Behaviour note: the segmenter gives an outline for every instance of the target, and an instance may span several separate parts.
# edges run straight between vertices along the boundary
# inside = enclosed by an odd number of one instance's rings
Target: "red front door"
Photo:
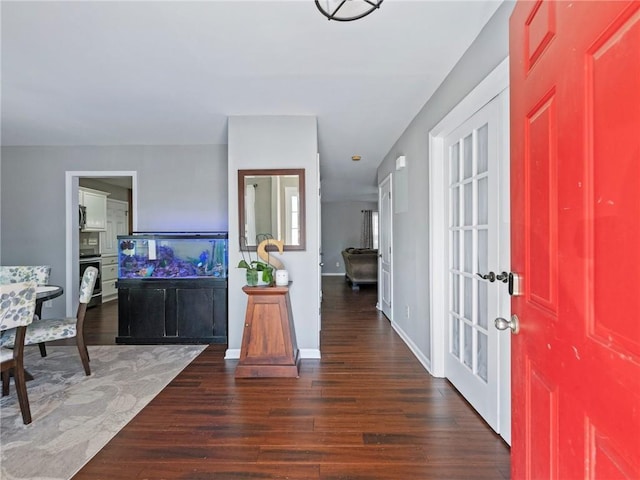
[[[522,276],[523,295],[512,298],[512,312],[519,317],[520,332],[512,337],[512,478],[517,479],[640,479],[640,1],[573,1],[518,2],[510,22],[511,107],[512,271]]]

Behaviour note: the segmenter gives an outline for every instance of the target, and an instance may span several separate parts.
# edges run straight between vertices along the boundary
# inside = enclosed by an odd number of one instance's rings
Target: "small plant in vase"
[[[246,277],[247,285],[252,286],[269,286],[273,284],[274,278],[274,267],[267,263],[259,260],[251,260],[250,250],[241,249],[241,253],[244,258],[239,262],[237,267],[246,269]],[[245,257],[245,251],[247,252],[248,260]]]
[[[246,277],[247,285],[251,286],[270,285],[273,283],[273,268],[272,266],[260,261],[252,261],[249,263],[243,259],[239,262],[238,267],[246,269]]]

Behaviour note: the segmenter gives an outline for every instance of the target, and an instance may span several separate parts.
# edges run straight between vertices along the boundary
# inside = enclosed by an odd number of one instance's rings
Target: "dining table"
[[[42,318],[41,313],[42,307],[45,302],[61,296],[64,292],[63,287],[55,285],[40,285],[36,287],[36,305],[35,314],[39,317],[37,318]]]

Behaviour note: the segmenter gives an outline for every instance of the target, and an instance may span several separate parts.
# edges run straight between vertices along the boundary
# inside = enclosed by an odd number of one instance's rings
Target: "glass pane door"
[[[475,274],[489,272],[488,249],[488,144],[487,140],[488,125],[484,124],[449,147],[450,183],[449,187],[450,209],[450,225],[449,232],[451,245],[450,280],[450,339],[449,352],[468,368],[471,373],[487,383],[488,312],[487,307],[487,284]]]
[[[500,263],[500,195],[497,120],[499,110],[494,102],[490,102],[446,137],[445,144],[448,159],[448,274],[447,353],[445,357],[445,375],[493,428],[497,430],[499,377],[498,366],[498,332],[493,326],[493,319],[500,315],[500,290],[506,291],[506,285],[498,282],[491,283],[478,275],[496,271]],[[501,198],[508,199],[508,192]]]

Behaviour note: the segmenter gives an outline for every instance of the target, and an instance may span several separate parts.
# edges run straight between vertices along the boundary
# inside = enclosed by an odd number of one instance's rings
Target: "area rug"
[[[70,478],[143,408],[181,371],[206,348],[199,345],[163,345],[137,346],[89,346],[92,376],[85,376],[76,347],[67,346],[47,347],[48,357],[41,358],[37,347],[26,348],[25,367],[35,378],[27,386],[33,422],[29,425],[23,424],[12,380],[10,395],[0,400],[0,478],[8,480],[29,479],[53,480]]]

